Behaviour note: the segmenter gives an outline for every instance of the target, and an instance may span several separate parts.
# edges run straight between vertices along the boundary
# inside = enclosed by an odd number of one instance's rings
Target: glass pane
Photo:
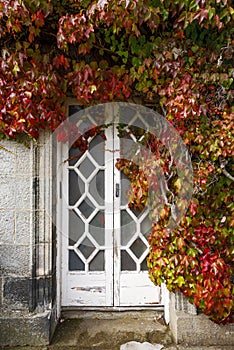
[[[81,197],[85,190],[85,186],[83,181],[82,181],[74,170],[69,170],[69,205],[75,205],[75,204],[80,198]]]
[[[90,199],[86,197],[83,202],[79,205],[78,209],[79,209],[86,219],[90,216],[95,209],[95,207],[93,203],[89,200]]]
[[[96,201],[99,205],[104,205],[105,192],[104,177],[104,171],[100,170],[99,170],[95,177],[92,179],[89,185],[89,191],[92,196]]]
[[[140,258],[143,253],[148,249],[141,239],[139,238],[137,238],[131,246],[130,248],[133,253],[134,253],[137,258]]]
[[[86,157],[79,166],[78,168],[81,173],[86,179],[92,174],[95,169],[95,167],[91,161]]]
[[[82,156],[83,152],[76,147],[76,148],[71,147],[69,150],[69,165],[71,166],[75,165],[81,156]]]
[[[148,270],[147,263],[147,258],[145,258],[141,264],[141,271],[147,271]]]
[[[143,213],[145,208],[144,208],[141,210],[137,208],[136,209],[130,208],[130,209],[136,217],[136,218],[140,218],[140,217]]]
[[[141,225],[141,233],[146,237],[144,238],[148,238],[148,236],[151,232],[152,228],[152,222],[148,216],[148,214],[142,222]]]
[[[71,246],[75,244],[85,231],[85,224],[74,210],[70,210],[69,213],[69,245]]]
[[[84,271],[85,269],[85,265],[84,263],[73,250],[69,250],[69,271],[79,270],[80,271]]]
[[[126,175],[122,172],[121,173],[121,205],[127,205],[128,203],[127,195],[127,191],[131,190],[130,189],[130,181]]]
[[[99,135],[97,135],[97,136],[93,138],[89,145],[89,151],[92,156],[95,160],[100,166],[104,166],[104,162],[105,154],[104,155],[105,147],[105,140]]]
[[[105,244],[105,216],[104,211],[99,211],[96,216],[92,219],[89,225],[89,232],[99,245],[101,245],[101,246]]]
[[[92,271],[103,271],[105,270],[104,263],[104,251],[102,250],[98,252],[90,263],[89,266],[89,270]]]
[[[91,254],[92,254],[95,249],[95,248],[92,242],[86,237],[85,237],[81,244],[78,247],[79,250],[83,255],[87,260],[88,258]]]
[[[122,250],[121,253],[121,271],[135,271],[136,269],[136,264],[129,254],[124,250]]]
[[[136,230],[136,224],[126,210],[122,210],[121,213],[121,245],[123,246],[127,245],[127,244],[134,234],[135,234]]]

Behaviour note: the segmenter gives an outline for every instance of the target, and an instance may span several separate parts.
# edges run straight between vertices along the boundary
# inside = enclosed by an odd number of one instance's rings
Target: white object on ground
[[[159,350],[163,349],[164,346],[159,344],[156,344],[154,345],[147,342],[141,343],[133,341],[131,341],[127,343],[120,346],[120,350]]]

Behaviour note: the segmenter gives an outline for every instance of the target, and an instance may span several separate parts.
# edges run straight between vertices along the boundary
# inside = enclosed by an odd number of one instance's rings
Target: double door
[[[62,183],[61,238],[61,256],[62,281],[61,306],[99,307],[124,307],[158,305],[162,305],[162,289],[153,285],[148,276],[146,260],[148,253],[148,244],[147,237],[151,229],[151,222],[148,216],[148,207],[141,211],[128,208],[127,195],[130,185],[128,178],[115,167],[116,160],[121,157],[120,151],[124,140],[118,137],[115,125],[111,125],[105,131],[105,138],[100,135],[94,136],[89,143],[89,149],[84,153],[79,155],[77,149],[68,149],[65,144],[62,148],[62,157],[70,161],[63,162]]]

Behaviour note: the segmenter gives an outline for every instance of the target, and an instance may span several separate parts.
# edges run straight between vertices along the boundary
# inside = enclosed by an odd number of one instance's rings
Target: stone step
[[[119,350],[121,345],[131,341],[142,342],[157,343],[165,346],[172,344],[172,339],[170,331],[163,321],[162,314],[158,312],[144,312],[139,312],[98,313],[88,314],[89,313],[79,314],[80,318],[66,319],[58,325],[53,339],[51,345],[53,350],[56,349],[60,350],[59,347],[79,347],[82,349],[106,349]]]
[[[54,336],[50,345],[46,346],[32,347],[28,346],[24,347],[10,347],[0,348],[6,350],[141,350],[149,350],[142,348],[142,343],[149,344],[148,348],[153,350],[151,345],[157,344],[163,346],[161,350],[233,350],[233,346],[189,346],[184,343],[176,346],[173,342],[169,328],[164,322],[163,317],[163,313],[159,311],[121,312],[96,312],[98,311],[89,312],[85,311],[81,312],[73,312],[75,313],[67,312],[63,313],[63,318],[57,327]],[[135,341],[135,349],[123,349],[123,345]],[[196,337],[196,332],[193,336]]]
[[[50,346],[45,346],[33,347],[29,346],[21,347],[0,347],[1,350],[88,350],[92,349],[89,347],[71,346],[52,345],[48,345]],[[207,346],[209,347],[203,346],[189,346],[181,345],[171,344],[163,347],[162,350],[233,350],[233,346]],[[122,350],[118,347],[113,346],[113,347],[104,350]],[[100,348],[91,348],[96,350],[101,350],[104,348]]]

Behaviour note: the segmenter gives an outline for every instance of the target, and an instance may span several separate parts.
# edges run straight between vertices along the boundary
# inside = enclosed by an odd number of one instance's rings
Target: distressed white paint
[[[162,305],[161,296],[161,292],[160,288],[153,285],[149,278],[147,271],[136,272],[132,272],[128,271],[129,272],[121,272],[120,277],[120,306],[153,306]]]
[[[61,161],[68,158],[68,149],[66,145],[63,145],[61,151],[60,165],[62,169],[60,180],[62,189],[61,203],[61,211],[58,218],[60,221],[60,230],[61,242],[60,246],[62,258],[61,264],[62,269],[61,281],[62,285],[61,306],[100,307],[104,306],[115,307],[153,306],[162,305],[162,297],[161,288],[153,285],[148,276],[148,271],[141,271],[140,265],[148,253],[147,242],[146,238],[140,233],[140,225],[147,212],[138,219],[131,212],[127,205],[121,207],[120,197],[116,196],[116,184],[121,184],[120,177],[120,173],[115,167],[116,159],[120,157],[120,142],[115,128],[110,127],[106,130],[105,155],[105,204],[104,208],[100,208],[105,210],[105,246],[96,247],[96,249],[105,249],[105,271],[102,272],[88,271],[88,262],[86,261],[85,271],[69,271],[68,260],[68,232],[69,228],[68,215],[69,208],[73,209],[68,202],[68,169],[73,167],[68,165],[68,162]],[[135,219],[136,227],[136,231],[125,246],[121,246],[121,210],[126,210],[131,217]],[[135,271],[121,271],[121,250],[127,251],[137,265]],[[146,247],[145,253],[138,258],[134,256],[131,250],[131,246],[137,238],[138,237],[145,243]],[[89,195],[87,191],[89,180],[82,179],[86,183],[85,190],[85,195]],[[76,212],[82,216],[77,207],[81,200],[76,203]],[[82,258],[77,248],[74,248],[77,254]],[[83,157],[89,157],[89,152],[87,151]],[[79,247],[79,241],[73,247]],[[79,170],[75,170],[79,175]],[[81,220],[85,221],[84,216]],[[81,158],[78,163],[82,161]]]

